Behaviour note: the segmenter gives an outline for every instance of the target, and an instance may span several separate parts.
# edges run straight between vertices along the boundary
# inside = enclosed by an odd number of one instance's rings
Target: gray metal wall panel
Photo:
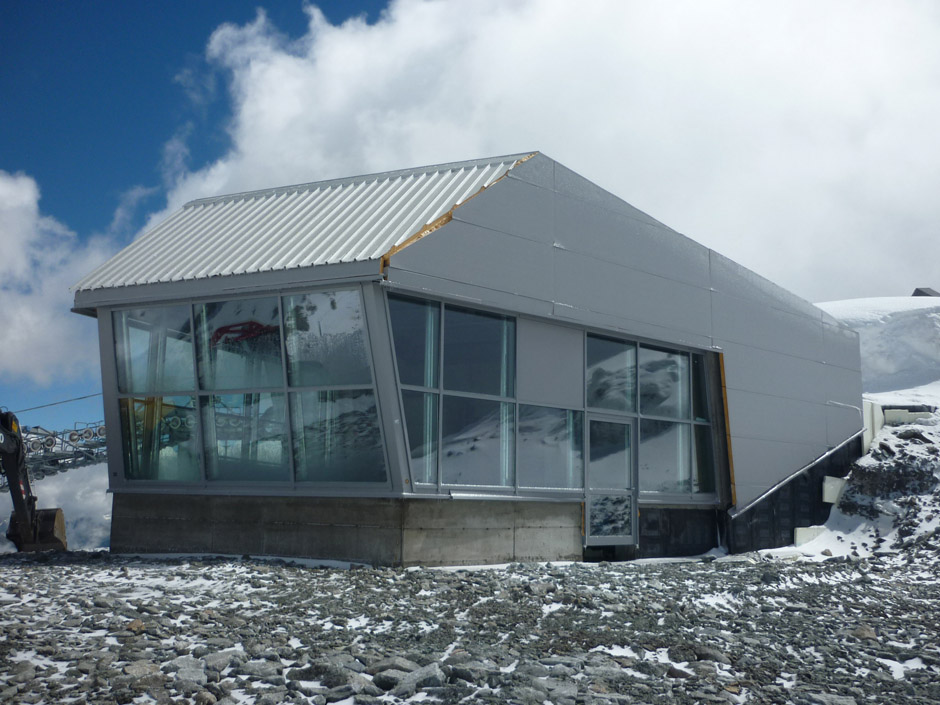
[[[769,307],[800,313],[822,321],[823,312],[812,304],[716,252],[710,251],[712,286],[716,291]]]
[[[519,401],[543,404],[564,408],[581,408],[584,401],[584,336],[582,330],[521,318],[517,322],[517,396]]]
[[[729,416],[732,441],[739,437],[821,445],[825,447],[827,443],[826,422],[826,408],[824,404],[760,394],[728,388]]]
[[[551,282],[552,246],[453,220],[429,237],[403,250],[394,257],[395,267],[432,275],[440,279],[470,284],[479,288],[511,293],[547,301],[552,301]]]
[[[518,314],[552,318],[553,304],[549,301],[521,296],[497,290],[480,288],[473,285],[416,272],[389,267],[387,285],[390,289],[419,296],[437,297],[464,303],[469,306],[480,305]]]
[[[555,254],[554,281],[555,301],[581,309],[592,310],[706,336],[711,332],[711,309],[706,290],[636,270],[629,269],[605,260],[556,249]]]
[[[555,176],[555,161],[538,152],[532,157],[515,166],[506,176],[510,179],[519,179],[534,185],[554,190]]]
[[[589,204],[628,216],[642,222],[665,228],[666,226],[645,213],[571,170],[561,164],[555,163],[555,189],[557,193],[583,201]]]
[[[575,324],[620,333],[633,338],[646,339],[651,342],[657,342],[695,348],[708,349],[712,348],[712,340],[709,336],[679,330],[662,325],[633,320],[620,316],[581,309],[556,302],[551,309],[553,317]]]
[[[826,401],[818,397],[825,385],[827,368],[819,362],[718,339],[715,343],[724,350],[726,362],[725,371],[726,384],[730,388],[775,396],[817,401]]]
[[[823,340],[824,344],[823,359],[829,364],[857,371],[861,371],[859,336],[857,332],[841,325],[834,325],[823,322]]]
[[[628,267],[707,289],[710,285],[708,249],[679,235],[660,224],[652,224],[608,210],[599,208],[587,202],[559,195],[555,199],[556,240],[565,250],[587,254],[594,257],[601,256],[606,260]]]
[[[829,405],[827,405],[827,430],[828,446],[836,447],[863,428],[864,424],[859,411],[855,409]]]
[[[732,440],[733,445],[736,497],[736,507],[743,508],[775,485],[784,480],[826,452],[827,447],[819,445],[783,442],[775,440],[738,438]],[[760,473],[742,471],[756,467],[763,469]]]
[[[554,193],[550,190],[531,185],[519,180],[505,180],[495,187],[487,189],[454,211],[453,220],[475,225],[551,245],[554,241],[554,226],[553,211]],[[525,208],[520,208],[520,204],[525,204]]]
[[[725,340],[813,360],[822,360],[823,335],[821,322],[798,313],[791,313],[767,306],[758,301],[741,299],[713,291],[712,296],[713,334],[716,340]]]

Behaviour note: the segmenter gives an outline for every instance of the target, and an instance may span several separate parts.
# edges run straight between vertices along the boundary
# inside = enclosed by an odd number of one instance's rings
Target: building
[[[318,557],[397,565],[691,554],[722,544],[737,551],[793,542],[793,528],[826,518],[820,487],[825,474],[842,474],[861,443],[859,338],[824,312],[655,220],[538,152],[194,200],[75,285],[75,311],[98,317],[106,420],[113,510],[111,550],[122,552],[206,552]]]

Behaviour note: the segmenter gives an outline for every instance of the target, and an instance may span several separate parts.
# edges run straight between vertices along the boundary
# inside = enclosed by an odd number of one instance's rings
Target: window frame
[[[364,285],[358,281],[328,285],[295,287],[270,291],[254,291],[227,297],[214,296],[190,297],[182,300],[137,302],[108,309],[110,354],[113,371],[116,410],[122,419],[121,407],[126,400],[163,398],[177,396],[193,397],[195,402],[194,430],[200,478],[183,482],[157,479],[140,479],[127,476],[129,469],[124,459],[130,439],[124,437],[123,424],[120,436],[122,472],[114,474],[122,488],[180,489],[184,490],[280,493],[362,495],[388,496],[393,487],[392,472],[376,374]],[[385,480],[381,482],[338,482],[298,480],[291,398],[294,394],[326,390],[332,391],[368,390],[374,398]],[[290,386],[288,382],[288,365],[286,343],[285,298],[309,293],[339,290],[357,291],[362,318],[362,335],[371,375],[371,384]],[[267,298],[276,298],[281,374],[277,385],[223,389],[202,388],[199,373],[198,337],[196,307],[208,304]],[[210,479],[206,443],[207,436],[202,410],[213,396],[247,394],[252,393],[283,393],[285,412],[284,420],[287,449],[288,480],[263,479],[249,480]],[[118,337],[126,332],[118,324],[115,317],[123,311],[187,306],[192,334],[193,388],[142,393],[120,391],[118,385],[120,366],[125,363],[119,358]]]

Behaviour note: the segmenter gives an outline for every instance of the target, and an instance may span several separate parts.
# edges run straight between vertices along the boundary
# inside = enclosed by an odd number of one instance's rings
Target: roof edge
[[[195,199],[184,204],[181,208],[186,208],[223,201],[272,195],[313,188],[330,188],[336,186],[370,182],[414,175],[439,172],[465,168],[471,168],[491,164],[514,161],[513,167],[539,153],[538,150],[471,160],[450,162],[441,164],[431,164],[419,167],[326,180],[300,183],[265,189],[245,191]]]
[[[453,205],[448,211],[430,223],[425,224],[420,230],[404,239],[400,244],[392,246],[380,259],[380,271],[385,277],[392,256],[442,227],[451,221],[456,210],[489,188],[506,178],[515,167],[536,156],[539,152],[523,153],[512,165],[506,172],[492,182],[483,186],[462,201]],[[501,157],[490,160],[481,160],[480,165],[494,163],[498,161],[507,161],[517,155],[510,155],[506,157]]]

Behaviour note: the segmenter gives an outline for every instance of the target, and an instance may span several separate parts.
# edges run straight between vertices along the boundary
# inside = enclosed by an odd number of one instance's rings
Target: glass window
[[[581,488],[583,484],[583,412],[529,405],[520,405],[518,424],[518,477],[520,486],[540,488]]]
[[[709,415],[707,393],[707,374],[705,360],[705,356],[694,354],[691,356],[692,366],[692,409],[694,419],[698,421],[709,421]]]
[[[416,483],[437,483],[438,436],[438,394],[403,390],[402,395],[413,477]]]
[[[387,477],[374,393],[370,390],[347,390],[343,391],[313,391],[290,394],[292,415],[296,479],[303,482],[385,482]]]
[[[607,409],[635,413],[636,344],[587,335],[586,365],[587,407]]]
[[[208,479],[213,480],[236,481],[289,481],[290,473],[285,417],[284,395],[280,393],[247,393],[205,396],[201,399],[205,453]]]
[[[673,493],[692,493],[690,461],[690,424],[644,419],[640,421],[639,474],[639,490],[646,491]]]
[[[716,492],[715,474],[714,469],[712,439],[712,430],[710,426],[696,425],[694,429],[695,451],[693,458],[692,487],[692,493],[709,494]]]
[[[402,384],[426,387],[438,387],[438,360],[440,305],[434,302],[420,301],[404,298],[389,296],[389,306],[399,378]]]
[[[190,311],[189,306],[172,306],[115,311],[112,315],[114,329],[119,391],[123,393],[145,393],[183,391],[190,391],[194,389],[192,338]]]
[[[157,480],[171,482],[191,482],[202,480],[196,437],[195,408],[195,398],[191,396],[126,398],[119,400],[122,426],[122,435],[126,478],[130,480]]]
[[[200,388],[210,390],[217,390],[283,386],[278,304],[277,297],[210,303],[195,306],[198,332],[198,369]]]
[[[444,388],[450,390],[509,397],[514,395],[515,341],[515,322],[512,318],[447,306],[445,310],[444,349]]]
[[[447,484],[513,486],[513,430],[514,404],[484,399],[445,396],[443,400],[442,438],[442,483]]]
[[[632,487],[632,457],[631,424],[591,420],[589,424],[590,459],[589,472],[589,488],[594,489],[615,489],[622,490]]]
[[[632,505],[632,495],[590,495],[589,500],[589,514],[590,518],[589,535],[594,536],[628,537],[632,535],[633,510]]]
[[[687,354],[641,347],[639,354],[639,383],[640,413],[645,415],[687,419],[689,415],[689,359]]]
[[[366,346],[365,325],[359,290],[320,291],[283,298],[289,383],[293,386],[371,385],[372,375]]]

